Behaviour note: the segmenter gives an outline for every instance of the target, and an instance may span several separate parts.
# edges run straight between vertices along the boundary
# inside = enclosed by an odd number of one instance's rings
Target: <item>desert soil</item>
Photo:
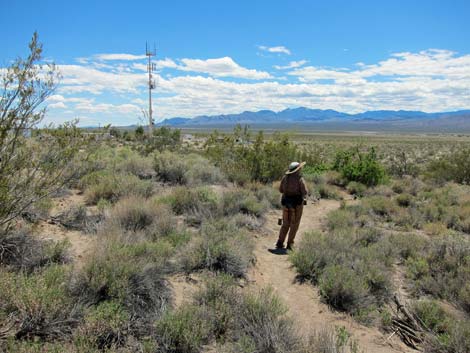
[[[249,274],[249,282],[251,287],[272,287],[288,308],[289,314],[293,319],[300,333],[306,337],[312,333],[327,328],[344,327],[358,343],[361,350],[370,353],[416,352],[405,345],[397,338],[388,339],[389,335],[383,333],[376,328],[363,326],[352,319],[349,315],[332,310],[325,304],[321,302],[318,289],[310,283],[300,283],[296,279],[296,273],[289,260],[287,254],[275,254],[268,250],[273,250],[279,230],[277,220],[280,215],[281,211],[272,211],[265,216],[267,220],[262,232],[257,236],[255,251],[257,261]],[[328,213],[340,206],[340,202],[335,200],[322,200],[315,203],[310,203],[305,207],[300,227],[296,239],[297,245],[305,232],[313,230],[322,230],[324,221]]]
[[[277,254],[272,252],[279,230],[277,221],[281,211],[271,211],[266,216],[266,222],[261,231],[255,234],[255,249],[256,263],[249,272],[248,276],[247,287],[253,289],[271,287],[287,306],[289,315],[293,320],[299,332],[306,337],[317,331],[327,328],[344,327],[359,344],[361,351],[369,353],[381,353],[416,352],[405,345],[396,337],[390,338],[376,328],[363,326],[352,319],[349,315],[332,310],[321,301],[318,289],[310,283],[299,283],[296,279],[296,273],[289,260],[287,254]],[[71,253],[75,266],[80,266],[84,256],[91,251],[96,240],[95,236],[77,231],[69,231],[58,225],[41,222],[39,226],[39,233],[43,237],[57,240],[68,239],[71,244]],[[305,232],[313,230],[322,230],[324,221],[328,213],[340,206],[340,202],[335,200],[322,200],[315,203],[310,203],[304,207],[304,213],[296,240],[297,245]],[[180,275],[169,278],[174,292],[174,302],[177,307],[190,299],[192,293],[198,286],[199,281]],[[58,199],[56,205],[50,214],[55,214],[68,208],[72,205],[84,204],[83,196],[72,190],[72,194]]]

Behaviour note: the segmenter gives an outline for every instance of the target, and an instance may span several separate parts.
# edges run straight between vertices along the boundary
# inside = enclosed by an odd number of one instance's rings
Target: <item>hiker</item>
[[[283,207],[282,222],[278,240],[276,244],[276,249],[283,249],[285,239],[288,233],[287,248],[289,251],[293,247],[294,241],[300,222],[302,215],[304,202],[306,205],[307,188],[304,180],[302,177],[300,172],[306,163],[292,162],[282,179],[279,190],[282,194],[281,203]]]

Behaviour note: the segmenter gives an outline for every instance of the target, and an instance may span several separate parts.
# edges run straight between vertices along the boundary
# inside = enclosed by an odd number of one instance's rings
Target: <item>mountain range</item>
[[[252,127],[269,128],[300,128],[326,130],[396,130],[419,131],[466,132],[470,132],[470,110],[464,110],[451,112],[427,113],[420,111],[410,111],[400,110],[396,111],[388,110],[368,111],[356,114],[350,114],[329,109],[325,110],[301,107],[297,108],[290,108],[277,112],[269,110],[262,110],[255,112],[247,111],[237,114],[230,114],[209,116],[205,115],[192,118],[174,118],[166,119],[156,125],[185,128],[228,128],[237,124],[248,125]]]

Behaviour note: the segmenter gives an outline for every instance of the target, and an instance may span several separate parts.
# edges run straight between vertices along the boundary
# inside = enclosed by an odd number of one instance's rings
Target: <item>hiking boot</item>
[[[284,249],[284,245],[279,243],[276,243],[275,248],[278,249]]]
[[[293,250],[294,244],[288,244],[286,247],[287,250]]]

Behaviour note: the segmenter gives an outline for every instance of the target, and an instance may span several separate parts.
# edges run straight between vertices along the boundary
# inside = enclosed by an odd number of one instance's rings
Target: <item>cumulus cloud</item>
[[[64,102],[58,102],[54,103],[50,104],[49,103],[48,108],[53,109],[66,109],[67,107]]]
[[[136,55],[124,53],[116,53],[112,54],[97,54],[93,57],[99,60],[106,61],[130,61],[141,60],[146,58],[146,55]]]
[[[274,65],[273,67],[276,69],[281,70],[297,68],[302,66],[306,64],[307,62],[307,60],[301,60],[299,61],[292,61],[288,64],[284,66]]]
[[[221,57],[223,58],[208,59],[204,60],[198,59],[181,59],[182,65],[177,66],[179,70],[204,73],[218,77],[230,77],[259,80],[272,78],[269,73],[245,68],[239,65],[230,57]]]
[[[177,116],[193,117],[199,115],[237,113],[246,110],[256,110],[265,109],[280,110],[293,106],[304,106],[312,108],[334,109],[351,113],[377,109],[439,111],[468,109],[470,100],[470,55],[462,55],[446,50],[431,49],[414,53],[406,52],[393,54],[381,61],[374,63],[360,63],[350,68],[307,66],[306,60],[292,61],[283,66],[274,66],[289,79],[274,77],[267,72],[243,67],[229,57],[206,59],[177,59],[167,58],[154,61],[161,70],[172,69],[172,77],[158,72],[153,75],[158,85],[154,92],[154,111],[157,120]],[[147,80],[145,62],[124,61],[116,65],[97,65],[92,60],[80,65],[58,65],[63,77],[56,93],[47,99],[52,115],[59,120],[69,113],[70,117],[85,116],[94,120],[116,124],[135,123],[141,114],[141,108],[147,105]],[[227,80],[227,78],[239,78],[245,80]]]
[[[291,51],[287,48],[284,46],[276,46],[270,47],[261,45],[257,47],[259,48],[257,49],[271,53],[277,53],[282,54],[291,55]]]

